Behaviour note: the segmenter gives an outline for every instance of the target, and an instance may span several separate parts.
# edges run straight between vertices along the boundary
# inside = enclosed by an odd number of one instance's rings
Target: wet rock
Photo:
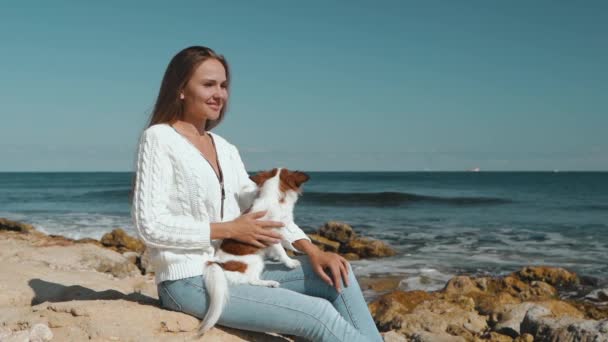
[[[351,240],[345,245],[341,245],[341,252],[346,253],[354,253],[358,255],[362,258],[387,257],[396,255],[396,251],[387,244],[381,241],[368,238],[356,238]]]
[[[351,240],[356,237],[356,234],[351,226],[345,223],[334,221],[329,221],[322,226],[319,230],[319,235],[331,240],[337,241],[341,244],[346,244]]]
[[[349,261],[360,260],[360,256],[354,253],[346,253],[341,255]]]
[[[5,218],[0,218],[0,231],[12,231],[22,233],[32,233],[36,232],[41,234],[43,233],[38,232],[32,225],[15,221],[9,220]]]
[[[580,282],[577,275],[574,273],[558,267],[534,266],[529,266],[513,274],[525,281],[541,281],[549,284],[555,287],[568,287],[576,285]]]
[[[585,298],[589,300],[599,302],[603,302],[608,301],[608,288],[603,288],[605,289],[597,289],[586,295]]]
[[[340,246],[340,243],[335,241],[329,240],[329,239],[317,234],[308,234],[308,235],[312,242],[314,244],[322,250],[324,251],[333,252],[337,253]]]
[[[104,234],[100,242],[105,246],[114,249],[119,252],[132,251],[136,252],[140,254],[144,252],[145,246],[143,242],[136,238],[129,236],[122,228],[118,228],[113,230],[109,233]]]
[[[379,277],[358,277],[357,279],[360,286],[362,290],[370,289],[376,292],[383,292],[397,289],[400,283],[404,276],[381,276]]]

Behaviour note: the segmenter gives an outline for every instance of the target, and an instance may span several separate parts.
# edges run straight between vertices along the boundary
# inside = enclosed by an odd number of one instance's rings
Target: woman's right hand
[[[261,248],[263,248],[279,242],[282,237],[281,235],[271,230],[273,228],[279,228],[284,226],[282,222],[273,221],[257,220],[266,215],[266,211],[260,211],[251,213],[244,214],[232,221],[230,232],[230,238],[242,242]]]

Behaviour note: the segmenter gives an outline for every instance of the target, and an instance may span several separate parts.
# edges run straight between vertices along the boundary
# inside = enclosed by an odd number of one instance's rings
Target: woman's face
[[[182,91],[184,104],[185,114],[199,120],[216,120],[219,118],[221,109],[224,107],[228,99],[227,82],[225,69],[221,62],[215,59],[208,59],[199,65]]]

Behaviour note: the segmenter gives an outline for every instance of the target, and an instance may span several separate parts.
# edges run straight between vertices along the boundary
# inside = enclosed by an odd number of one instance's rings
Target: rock
[[[146,249],[143,253],[140,258],[140,264],[139,266],[142,271],[143,274],[149,274],[154,273],[153,264],[152,266],[148,249]]]
[[[450,340],[464,340],[480,334],[487,329],[486,317],[480,315],[474,311],[474,301],[468,297],[459,297],[446,300],[435,293],[429,293],[422,291],[410,291],[406,292],[397,290],[383,296],[369,304],[370,311],[380,331],[395,330],[414,340],[429,341],[440,338]],[[460,339],[453,339],[455,334],[460,335]],[[425,331],[430,334],[420,334]]]
[[[438,298],[424,302],[415,307],[413,311],[402,318],[402,326],[400,331],[409,336],[420,331],[427,331],[440,334],[445,332],[450,333],[456,333],[466,338],[472,338],[472,336],[480,334],[488,328],[486,320],[488,317],[479,315],[474,309],[474,303],[469,297],[462,297],[458,300],[453,302],[447,302],[440,298]]]
[[[309,237],[313,243],[314,244],[320,248],[321,250],[331,252],[338,252],[338,250],[340,246],[339,242],[335,242],[317,234],[308,234]]]
[[[0,326],[0,341],[4,341],[6,338],[12,334],[12,332],[10,329]]]
[[[98,260],[93,267],[94,267],[96,271],[101,272],[112,274],[113,276],[118,278],[122,278],[133,275],[139,273],[139,269],[135,265],[125,258],[123,262],[123,260],[116,262],[109,260]],[[89,259],[89,261],[93,261],[95,259]]]
[[[40,323],[33,326],[29,333],[29,341],[32,342],[40,342],[51,341],[53,337],[53,333],[52,332],[46,324],[40,324]]]
[[[533,303],[522,303],[520,304],[511,305],[507,308],[505,308],[505,312],[500,314],[498,323],[494,326],[493,330],[501,334],[507,335],[514,338],[520,335],[520,325],[529,309],[536,305]]]
[[[583,301],[577,300],[573,300],[569,299],[565,301],[575,307],[580,311],[584,313],[586,319],[603,320],[608,318],[608,303],[604,302],[592,302],[588,300]]]
[[[356,237],[356,234],[351,226],[345,223],[334,221],[329,221],[322,226],[319,230],[319,235],[331,240],[337,241],[341,244],[346,244],[351,240]]]
[[[138,253],[129,251],[121,254],[128,260],[128,261],[134,264],[137,264],[138,260],[138,259],[140,256]]]
[[[525,281],[542,281],[556,287],[568,287],[576,285],[580,282],[577,275],[562,268],[555,267],[535,266],[528,266],[519,271],[514,273],[514,275]]]
[[[346,253],[354,253],[358,255],[362,258],[387,257],[396,255],[396,251],[387,244],[381,241],[368,238],[354,238],[345,245],[341,245],[341,252]]]
[[[516,277],[510,275],[502,278],[492,278],[488,277],[478,278],[472,278],[465,276],[457,276],[448,281],[442,292],[449,296],[458,295],[468,296],[474,299],[476,304],[476,308],[482,315],[491,315],[494,313],[505,311],[502,308],[507,305],[518,304],[524,301],[531,301],[546,300],[555,298],[558,291],[548,284],[540,281],[534,281],[530,283],[525,282]]]
[[[552,318],[550,309],[540,306],[535,306],[528,311],[521,325],[521,329],[522,333],[527,333],[533,336],[535,341],[585,342],[608,341],[608,320],[596,321],[598,320],[588,320],[566,316],[559,318]]]
[[[101,240],[102,244],[107,247],[111,247],[120,252],[131,251],[136,252],[140,254],[144,252],[145,246],[143,242],[138,239],[134,238],[130,236],[121,228],[113,229],[112,232],[104,234]]]
[[[386,331],[400,328],[402,323],[402,317],[406,314],[410,313],[416,306],[425,301],[433,298],[433,295],[423,291],[410,291],[406,292],[398,290],[382,296],[368,305],[371,313],[378,327],[381,331]]]
[[[603,302],[608,301],[608,288],[603,288],[605,289],[597,289],[586,295],[585,298],[589,300],[599,302]]]
[[[28,234],[29,233],[34,233],[34,232],[42,234],[42,233],[36,230],[32,225],[19,222],[6,219],[7,218],[0,218],[0,231],[11,231]]]
[[[514,339],[513,342],[534,342],[534,337],[531,335],[526,333]]]
[[[527,302],[515,305],[508,305],[503,308],[504,311],[498,314],[499,319],[493,330],[502,334],[515,338],[520,335],[520,327],[528,310],[538,306],[545,308],[550,311],[553,317],[561,317],[566,316],[578,318],[582,318],[585,316],[578,309],[568,303],[557,300],[548,300],[533,303]]]
[[[423,332],[418,332],[412,335],[410,341],[415,342],[465,342],[468,341],[464,338],[459,336],[455,336],[445,333],[436,333],[421,331]]]
[[[381,335],[383,338],[384,342],[407,342],[407,340],[404,335],[401,334],[396,331],[392,330],[387,332],[381,333]]]
[[[509,336],[505,335],[494,332],[490,332],[489,337],[489,341],[492,342],[512,342],[513,340],[514,339]]]
[[[2,342],[28,342],[30,341],[29,336],[29,332],[27,331],[16,331],[14,332],[3,339]]]
[[[397,289],[400,283],[404,276],[382,276],[380,277],[358,277],[357,279],[361,289],[365,290],[370,289],[376,292],[383,292],[392,290]]]
[[[344,258],[350,261],[360,260],[360,256],[354,253],[344,253],[346,254],[341,254]]]
[[[76,243],[88,243],[96,245],[100,247],[105,247],[101,242],[95,239],[91,238],[83,238],[73,241]]]

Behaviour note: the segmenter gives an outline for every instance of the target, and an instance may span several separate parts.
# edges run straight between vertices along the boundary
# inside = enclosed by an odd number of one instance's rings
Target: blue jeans
[[[342,292],[338,293],[334,288],[323,282],[313,270],[307,256],[298,256],[302,266],[290,270],[282,264],[267,262],[261,279],[278,281],[282,285],[278,288],[270,288],[245,284],[230,285],[230,297],[218,322],[221,325],[234,328],[262,332],[272,332],[297,336],[313,341],[383,341],[374,323],[352,270],[349,265],[349,287],[342,286]],[[158,285],[159,298],[163,307],[171,310],[183,312],[202,319],[206,313],[209,299],[206,293],[203,275],[171,281],[163,281]]]

